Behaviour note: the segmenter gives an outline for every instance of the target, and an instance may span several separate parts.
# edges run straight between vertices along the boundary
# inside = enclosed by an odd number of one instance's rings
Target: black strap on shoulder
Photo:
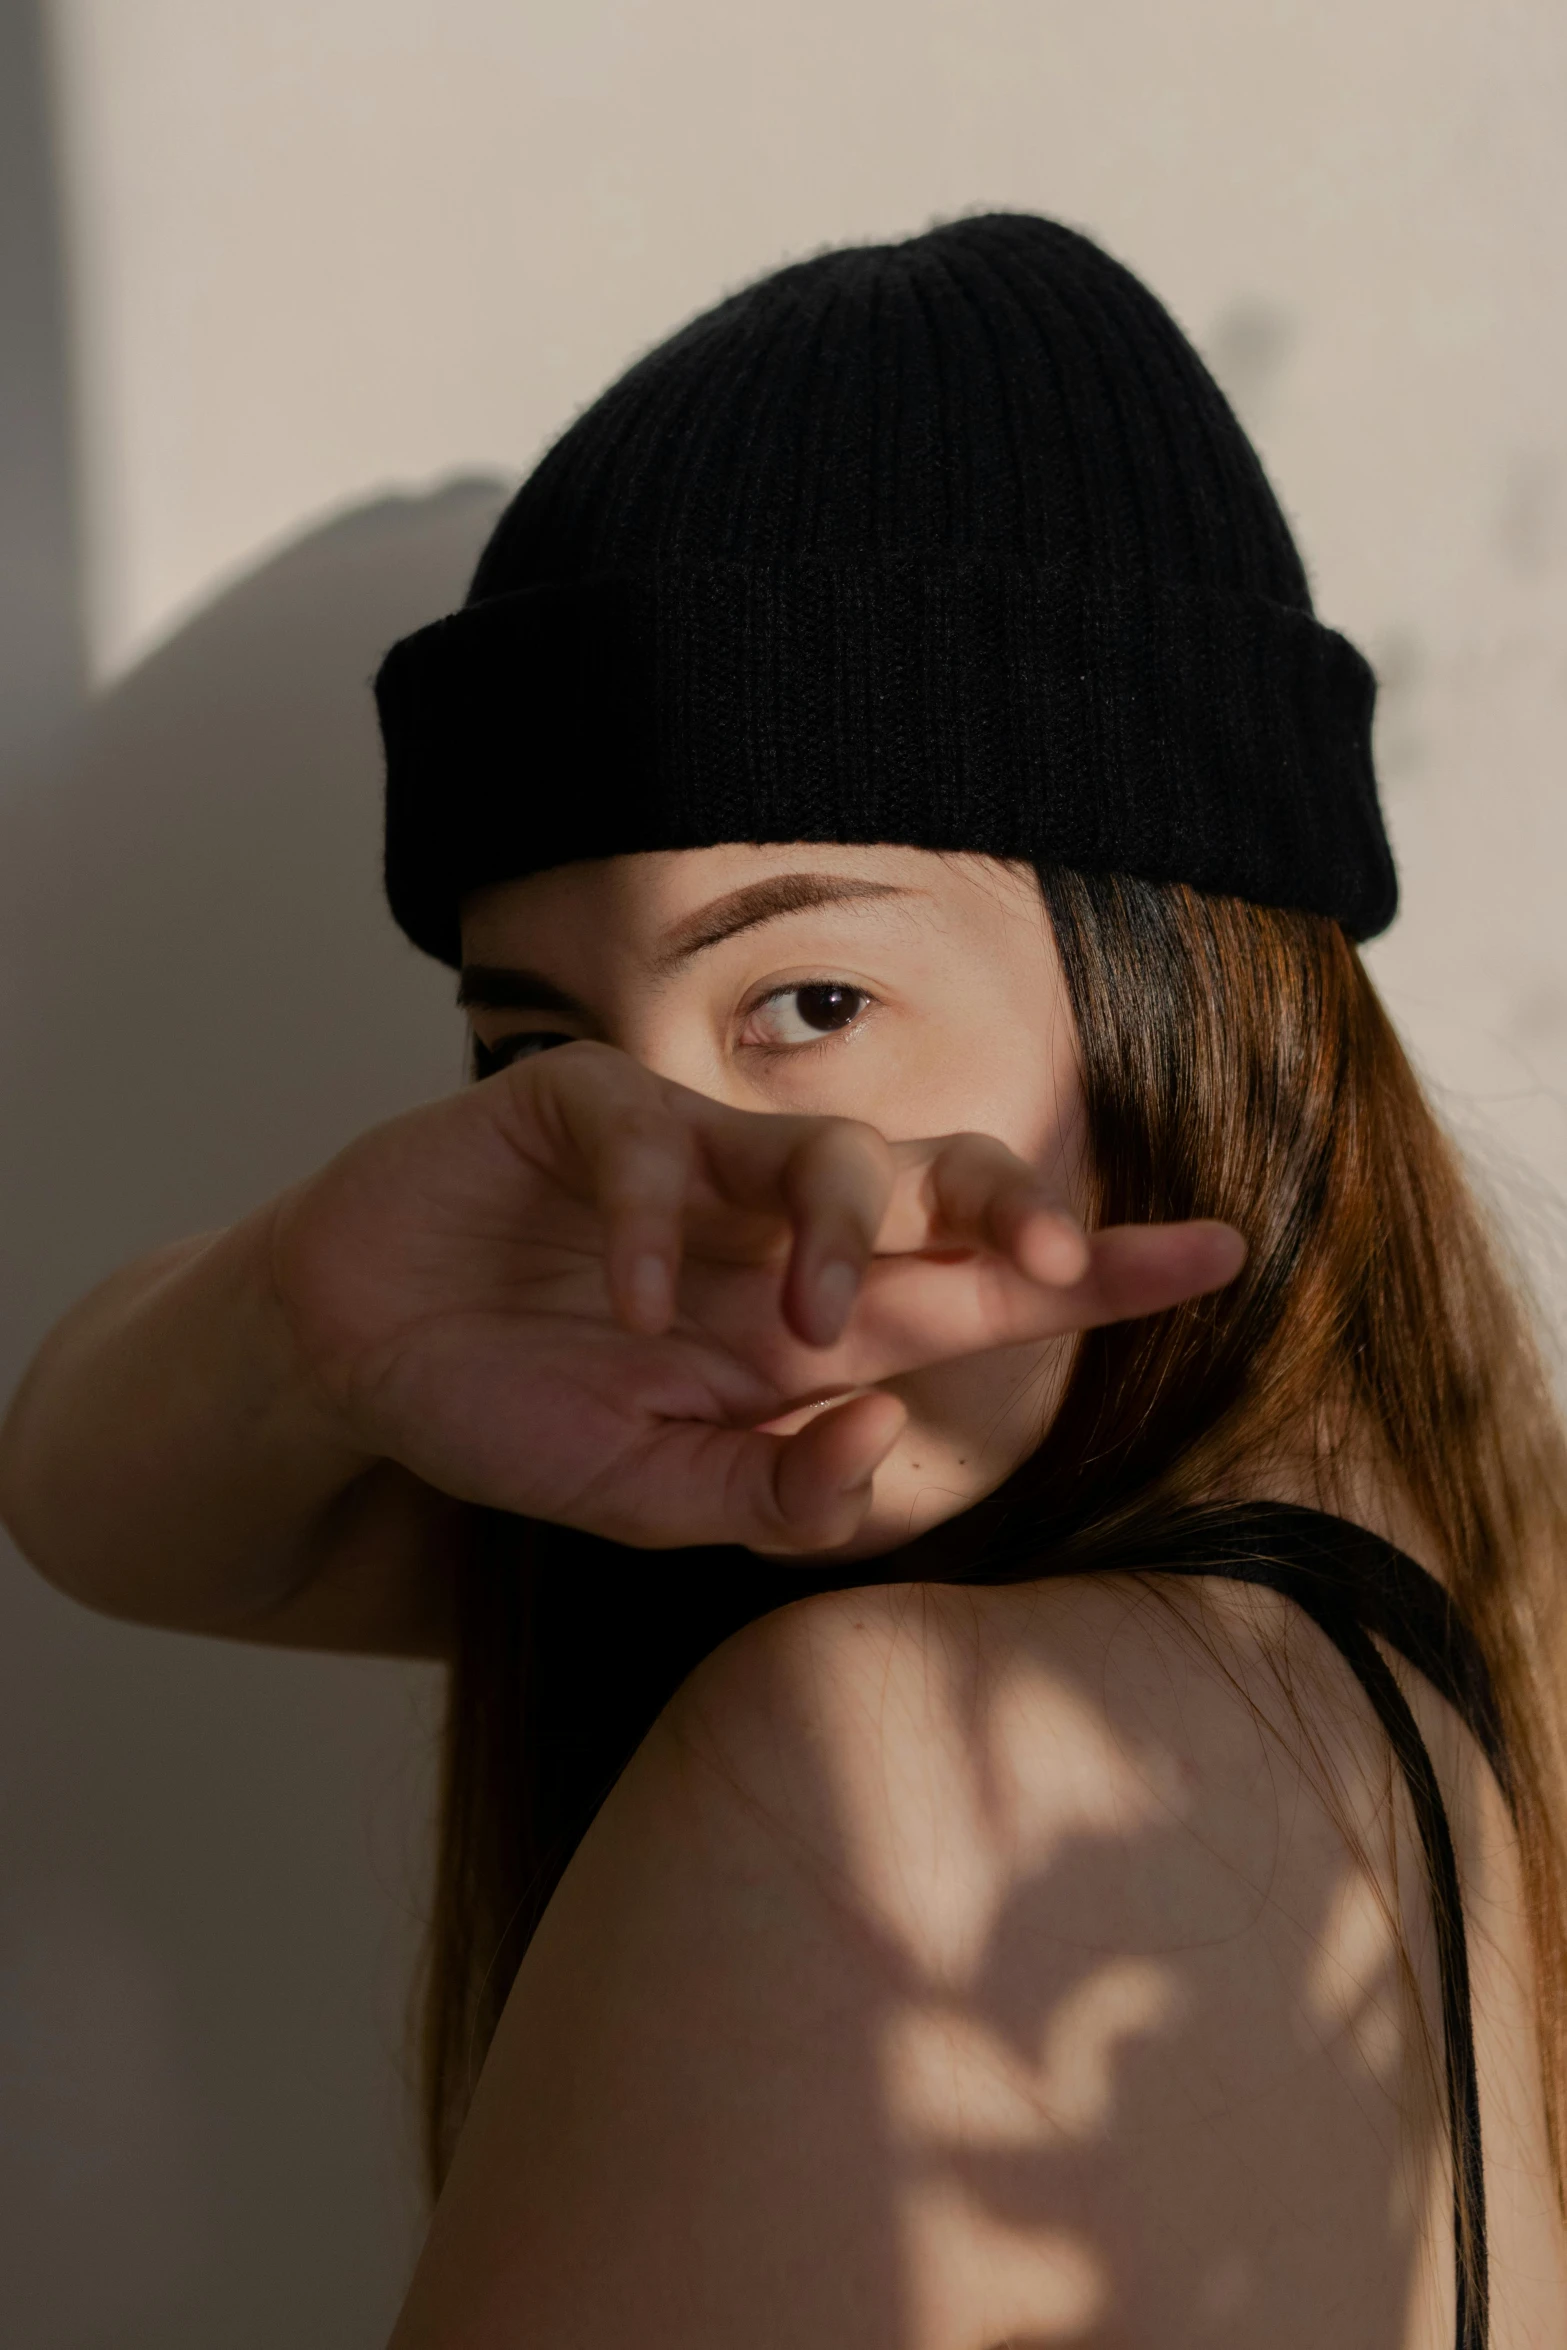
[[[1402,1691],[1364,1628],[1351,1620],[1311,1611],[1354,1671],[1388,1733],[1410,1793],[1431,1879],[1440,1979],[1448,2112],[1452,2148],[1456,2281],[1456,2350],[1484,2350],[1489,2336],[1489,2283],[1483,2159],[1469,1968],[1460,1886],[1449,1823],[1428,1749]]]
[[[1386,1641],[1454,1707],[1481,1745],[1511,1807],[1514,1793],[1494,1687],[1478,1643],[1448,1594],[1428,1572],[1394,1546],[1345,1520],[1289,1505],[1248,1505],[1188,1512],[1161,1527],[1154,1557],[1146,1556],[1146,1543],[1132,1554],[1064,1564],[1066,1574],[1114,1570],[1222,1578],[1270,1588],[1297,1604],[1331,1640],[1356,1676],[1389,1737],[1409,1792],[1431,1881],[1439,1964],[1448,2113],[1452,2148],[1458,2350],[1485,2350],[1489,2337],[1488,2257],[1480,2118],[1467,1944],[1454,1845],[1436,1773],[1415,1716],[1371,1635]],[[964,1580],[1007,1581],[1032,1549],[1031,1575],[1041,1574],[1038,1538],[1017,1525],[988,1546]]]

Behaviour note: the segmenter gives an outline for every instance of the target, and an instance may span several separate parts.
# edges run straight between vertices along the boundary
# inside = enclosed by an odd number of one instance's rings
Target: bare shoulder
[[[820,2345],[822,2350],[977,2350],[1057,2340],[1437,2344],[1450,2329],[1440,2102],[1398,1944],[1427,1964],[1385,1861],[1387,1779],[1363,1715],[1311,1631],[1295,1646],[1274,1602],[1197,1591],[1171,1598],[1131,1577],[992,1590],[892,1586],[812,1598],[749,1627],[705,1661],[655,1728],[572,1864],[519,1978],[395,2350],[491,2350],[527,2324],[540,2344]]]
[[[751,1625],[711,1656],[684,1687],[660,1728],[693,1768],[690,1784],[740,1789],[798,1838],[820,1827],[824,1852],[838,1851],[866,1898],[902,1902],[911,1934],[970,1899],[983,1904],[1033,1877],[1046,1853],[1056,1855],[1053,1906],[1072,1896],[1074,1923],[1086,1928],[1092,1879],[1059,1868],[1062,1839],[1086,1840],[1137,1864],[1142,1900],[1156,1898],[1143,1870],[1151,1840],[1183,1853],[1184,1900],[1202,1891],[1207,1929],[1256,1906],[1242,1886],[1272,1887],[1289,1845],[1329,1823],[1301,1816],[1300,1775],[1332,1776],[1335,1808],[1367,1777],[1385,1793],[1384,1751],[1349,1675],[1315,1630],[1270,1591],[1112,1574],[993,1587],[920,1584],[871,1587],[814,1597]],[[1342,1818],[1326,1840],[1342,1850]]]

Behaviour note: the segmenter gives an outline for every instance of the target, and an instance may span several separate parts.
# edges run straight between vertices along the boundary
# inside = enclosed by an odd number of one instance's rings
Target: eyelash
[[[789,1044],[766,1043],[742,1047],[746,1050],[765,1053],[776,1058],[796,1056],[830,1046],[858,1030],[877,1000],[867,989],[857,983],[824,975],[814,976],[769,989],[748,1003],[740,1017],[741,1030],[766,1006],[816,989],[838,991],[858,998],[858,1008],[850,1019],[839,1027],[825,1030],[809,1041]]]
[[[828,1046],[858,1029],[877,999],[866,989],[852,982],[821,976],[796,981],[768,990],[751,1001],[740,1015],[741,1030],[767,1006],[814,989],[839,990],[860,1000],[854,1016],[837,1028],[823,1030],[810,1041],[790,1044],[762,1043],[741,1048],[778,1057],[792,1057]],[[505,1035],[488,1046],[475,1035],[472,1046],[473,1078],[480,1081],[494,1075],[517,1060],[574,1040],[568,1032],[534,1030]]]

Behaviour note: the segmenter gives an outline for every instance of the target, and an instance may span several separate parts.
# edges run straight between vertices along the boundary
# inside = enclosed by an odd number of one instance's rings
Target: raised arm
[[[227,1232],[188,1242],[121,1273],[69,1316],[43,1347],[0,1434],[0,1512],[45,1575],[90,1605],[153,1622],[281,1640],[401,1650],[440,1646],[442,1529],[454,1498],[574,1526],[647,1548],[728,1541],[799,1556],[846,1550],[868,1525],[874,1476],[905,1422],[891,1382],[921,1367],[1156,1308],[1230,1278],[1242,1255],[1236,1235],[1205,1224],[1084,1235],[1023,1161],[981,1135],[892,1144],[856,1121],[737,1111],[659,1077],[612,1048],[579,1043],[538,1057],[366,1134],[318,1174]],[[770,1424],[824,1400],[794,1431]]]
[[[395,1653],[439,1653],[445,1642],[443,1563],[453,1504],[424,1482],[358,1444],[308,1372],[276,1291],[272,1263],[277,1203],[230,1229],[185,1240],[124,1267],[75,1306],[44,1342],[0,1427],[0,1512],[23,1551],[53,1584],[91,1607],[136,1621],[289,1644]]]

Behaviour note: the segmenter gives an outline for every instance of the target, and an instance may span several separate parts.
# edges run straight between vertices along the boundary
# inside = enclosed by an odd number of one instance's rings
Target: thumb
[[[783,1540],[747,1537],[750,1547],[783,1553],[833,1548],[853,1538],[870,1507],[875,1473],[906,1426],[907,1410],[896,1397],[875,1390],[819,1414],[794,1437],[783,1439],[772,1472],[772,1498],[782,1524]]]
[[[875,1471],[903,1429],[907,1414],[898,1399],[876,1390],[820,1412],[798,1434],[786,1436],[695,1421],[669,1421],[616,1494],[599,1486],[589,1515],[572,1521],[641,1549],[734,1543],[766,1555],[805,1558],[851,1541],[870,1507]]]

